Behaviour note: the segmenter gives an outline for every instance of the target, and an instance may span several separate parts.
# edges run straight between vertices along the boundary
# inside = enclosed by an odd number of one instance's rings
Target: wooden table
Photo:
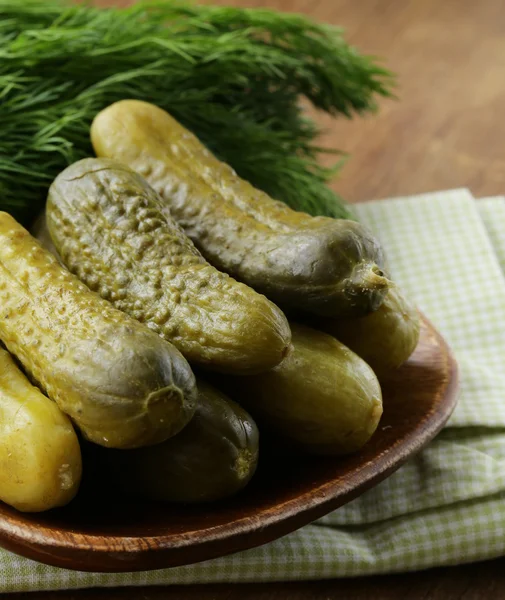
[[[383,101],[379,115],[359,121],[321,119],[325,130],[324,143],[349,152],[351,157],[335,187],[349,202],[467,186],[475,196],[505,194],[505,1],[494,0],[213,0],[214,3],[273,8],[306,13],[318,19],[346,27],[348,40],[364,51],[384,57],[387,65],[399,75],[398,101]],[[505,558],[467,566],[439,569],[413,574],[342,580],[264,585],[234,585],[106,590],[36,594],[4,595],[5,600],[28,597],[32,600],[172,600],[273,600],[290,599],[329,600],[335,598],[350,600],[457,600],[485,600],[505,597]],[[102,4],[121,4],[110,0]]]
[[[382,101],[379,114],[359,120],[321,118],[325,132],[323,144],[349,152],[351,156],[334,187],[348,201],[359,201],[467,186],[475,196],[505,194],[505,1],[496,0],[204,0],[210,3],[273,8],[304,13],[316,19],[345,27],[347,40],[364,52],[382,57],[387,66],[398,74],[397,101]]]

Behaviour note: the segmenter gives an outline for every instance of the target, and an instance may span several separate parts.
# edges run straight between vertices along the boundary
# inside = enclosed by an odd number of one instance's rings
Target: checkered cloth
[[[350,576],[411,570],[478,560],[505,554],[505,276],[505,198],[495,198],[475,201],[465,189],[363,204],[355,207],[358,218],[373,229],[384,245],[394,277],[417,302],[448,340],[460,365],[461,385],[460,402],[448,425],[428,447],[389,478],[354,501],[311,525],[265,546],[196,565],[152,572],[114,575],[74,572],[48,567],[0,550],[0,592],[155,584],[292,580]]]

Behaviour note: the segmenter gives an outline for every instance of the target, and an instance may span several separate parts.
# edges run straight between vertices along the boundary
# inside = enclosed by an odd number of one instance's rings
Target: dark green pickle
[[[357,354],[370,365],[380,378],[385,378],[399,367],[408,359],[415,349],[419,340],[420,330],[420,317],[417,308],[402,292],[398,286],[392,285],[382,305],[375,312],[360,318],[337,320],[322,319],[316,323],[318,328],[334,336]]]
[[[189,361],[217,371],[237,373],[254,373],[269,369],[280,363],[289,349],[290,331],[286,318],[280,309],[265,297],[210,265],[162,206],[158,195],[139,175],[122,164],[106,159],[84,159],[70,166],[57,177],[50,188],[46,210],[47,227],[57,252],[65,266],[90,288],[119,309],[133,317],[176,346]]]
[[[117,451],[95,447],[87,449],[86,458],[94,463],[91,467],[100,472],[102,480],[109,486],[128,496],[168,502],[199,503],[217,500],[233,495],[245,487],[254,474],[258,460],[258,430],[252,418],[244,409],[208,384],[198,380],[199,400],[196,414],[183,431],[166,442],[146,448],[124,451]]]
[[[209,262],[267,296],[284,309],[305,311],[312,314],[333,317],[368,314],[380,307],[390,283],[383,273],[383,253],[377,241],[362,225],[352,221],[318,217],[295,211],[244,181],[226,164],[219,161],[187,130],[167,113],[155,105],[135,100],[124,100],[111,105],[96,116],[91,129],[92,144],[98,156],[113,158],[130,166],[147,180],[159,194],[164,204]]]

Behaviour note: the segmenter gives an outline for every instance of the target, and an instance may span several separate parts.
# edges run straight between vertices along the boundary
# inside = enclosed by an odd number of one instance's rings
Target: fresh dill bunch
[[[300,98],[305,98],[322,111],[347,117],[375,110],[377,97],[390,95],[393,79],[389,72],[345,43],[339,29],[315,23],[306,17],[267,10],[201,6],[170,0],[142,2],[125,9],[101,9],[87,5],[64,4],[57,0],[0,0],[0,207],[27,224],[42,208],[51,180],[70,163],[92,153],[88,132],[95,114],[111,103],[124,98],[143,99],[162,107],[192,131],[220,158],[230,164],[243,178],[294,208],[314,214],[348,217],[348,209],[327,186],[339,166],[331,169],[321,167],[317,158],[322,151],[315,142],[319,130],[301,109]]]

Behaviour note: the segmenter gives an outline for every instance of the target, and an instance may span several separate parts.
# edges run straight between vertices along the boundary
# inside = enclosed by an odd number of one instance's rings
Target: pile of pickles
[[[30,233],[6,213],[0,216],[0,499],[21,511],[43,511],[67,504],[77,494],[86,460],[119,493],[155,501],[190,503],[216,501],[241,491],[255,474],[263,434],[287,452],[339,456],[359,451],[376,430],[382,414],[381,380],[391,375],[410,355],[418,344],[419,313],[388,276],[381,246],[359,223],[297,213],[249,184],[207,150],[198,139],[160,108],[145,102],[125,100],[109,106],[96,116],[90,132],[96,156],[68,166],[50,185],[45,212]]]

